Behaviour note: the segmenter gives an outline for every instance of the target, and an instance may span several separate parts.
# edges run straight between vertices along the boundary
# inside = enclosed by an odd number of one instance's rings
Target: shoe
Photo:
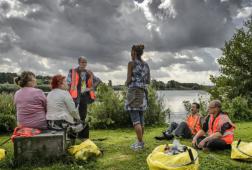
[[[137,142],[131,145],[131,149],[135,151],[140,150],[144,148],[144,142],[138,142],[137,140]]]
[[[172,134],[166,133],[164,132],[163,134],[166,139],[168,140],[172,140],[174,137],[174,135]]]
[[[157,140],[163,140],[167,138],[163,136],[162,136],[155,136],[154,138]]]

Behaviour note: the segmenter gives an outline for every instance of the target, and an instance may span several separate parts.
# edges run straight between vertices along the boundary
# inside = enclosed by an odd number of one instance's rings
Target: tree
[[[108,82],[108,86],[112,87],[112,80],[109,80]]]
[[[221,75],[217,77],[211,76],[210,79],[216,86],[210,90],[212,97],[222,99],[222,100],[226,98],[230,99],[234,98],[238,96],[242,96],[250,100],[252,96],[252,16],[246,23],[245,21],[243,28],[237,30],[231,39],[227,42],[222,50],[223,54],[218,60],[220,67],[220,71]]]
[[[14,82],[14,78],[18,76],[17,75],[16,73],[12,73],[6,72],[8,73],[2,72],[0,74],[0,84],[6,83],[13,84]]]

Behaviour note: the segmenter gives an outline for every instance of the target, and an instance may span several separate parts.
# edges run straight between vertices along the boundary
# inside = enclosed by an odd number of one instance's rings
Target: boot
[[[157,140],[163,140],[167,138],[163,136],[162,136],[155,136],[154,138]]]
[[[172,134],[166,133],[168,132],[163,132],[163,136],[168,140],[172,140],[174,137],[174,135]]]

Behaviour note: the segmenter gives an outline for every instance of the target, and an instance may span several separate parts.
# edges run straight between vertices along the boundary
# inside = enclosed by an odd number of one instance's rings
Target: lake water
[[[195,102],[199,102],[199,100],[200,96],[203,100],[208,101],[210,97],[208,93],[204,91],[198,90],[167,90],[165,91],[157,91],[158,96],[163,99],[164,105],[167,110],[168,107],[171,111],[170,119],[172,119],[178,122],[182,121],[185,117],[186,115],[186,111],[183,104],[183,101],[188,100],[186,101]]]

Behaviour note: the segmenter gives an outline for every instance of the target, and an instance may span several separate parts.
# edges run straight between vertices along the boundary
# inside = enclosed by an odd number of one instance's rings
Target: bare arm
[[[150,84],[150,70],[148,65],[147,64],[148,68],[148,75],[146,76],[148,76],[147,80],[147,84]]]
[[[198,132],[193,138],[193,142],[191,143],[195,144],[198,138],[205,135],[206,133],[202,130],[198,131]]]
[[[223,135],[219,132],[215,132],[217,133],[214,133],[211,135],[207,137],[202,141],[207,142],[213,139],[221,138],[222,136]]]
[[[133,62],[129,62],[128,64],[128,68],[127,75],[126,85],[129,85],[131,81],[132,76],[133,66],[134,63]]]

